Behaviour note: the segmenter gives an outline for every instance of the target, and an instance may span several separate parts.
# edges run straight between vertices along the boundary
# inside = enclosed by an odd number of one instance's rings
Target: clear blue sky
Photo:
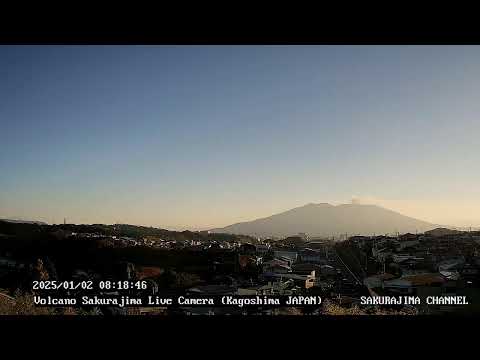
[[[441,46],[42,46],[0,46],[0,217],[17,217],[57,222],[106,223],[123,222],[178,228],[200,228],[218,226],[265,216],[310,202],[345,202],[356,196],[423,219],[439,223],[480,225],[480,47]]]

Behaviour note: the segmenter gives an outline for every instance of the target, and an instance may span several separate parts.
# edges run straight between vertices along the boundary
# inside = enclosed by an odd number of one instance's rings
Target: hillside
[[[18,219],[0,219],[0,221],[8,222],[12,223],[29,224],[46,225],[46,223],[45,222],[37,221],[26,220]]]
[[[435,237],[440,237],[448,235],[457,235],[463,233],[463,231],[456,230],[444,228],[436,228],[425,232],[426,235],[429,235]]]
[[[81,224],[77,225],[73,224],[48,225],[44,224],[16,222],[12,222],[0,220],[0,234],[22,238],[32,241],[36,239],[49,239],[51,235],[60,230],[70,232],[96,234],[106,236],[125,236],[140,239],[146,237],[152,237],[159,238],[170,241],[179,241],[192,240],[204,242],[222,242],[227,241],[248,242],[254,240],[247,236],[241,236],[230,234],[222,234],[202,232],[184,231],[180,232],[151,227],[123,224],[108,225],[102,224]]]
[[[213,229],[212,232],[219,232],[257,236],[273,236],[282,237],[302,233],[306,233],[313,236],[324,236],[341,235],[346,233],[366,235],[375,234],[418,232],[422,232],[433,229],[438,226],[433,224],[409,217],[390,210],[373,205],[345,204],[336,206],[325,203],[309,204],[264,218],[235,224],[222,228]]]

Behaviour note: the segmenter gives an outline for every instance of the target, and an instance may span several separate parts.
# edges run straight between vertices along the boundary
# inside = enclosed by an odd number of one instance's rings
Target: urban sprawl
[[[0,314],[64,314],[68,313],[138,315],[218,315],[227,314],[260,315],[327,315],[394,314],[405,315],[480,312],[480,231],[459,231],[440,228],[418,234],[355,236],[346,234],[340,239],[313,237],[303,233],[281,239],[263,238],[205,232],[178,232],[126,225],[61,225],[13,224],[0,221]],[[55,281],[142,281],[147,284],[146,288],[131,288],[126,291],[115,289],[101,289],[90,296],[147,296],[153,297],[266,296],[270,295],[293,296],[315,296],[323,299],[318,306],[291,305],[283,307],[263,305],[250,307],[228,306],[217,307],[185,305],[172,307],[163,305],[139,307],[99,305],[82,307],[36,307],[32,300],[42,292],[31,288],[32,281]],[[65,292],[65,296],[82,296],[82,289]],[[441,298],[456,299],[451,301],[433,300]]]

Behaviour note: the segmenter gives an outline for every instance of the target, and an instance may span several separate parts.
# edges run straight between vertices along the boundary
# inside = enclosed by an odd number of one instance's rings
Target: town
[[[393,314],[406,315],[480,312],[480,231],[461,231],[439,228],[419,234],[374,235],[370,236],[346,235],[341,239],[312,237],[304,233],[277,239],[204,232],[179,232],[126,225],[57,225],[15,224],[0,221],[0,314],[39,312],[58,314],[66,311],[93,314],[146,315],[218,315],[231,314],[254,315],[292,315]],[[92,295],[150,296],[152,300],[172,296],[264,296],[268,295],[303,296],[303,301],[292,301],[291,306],[281,307],[276,306],[240,307],[235,305],[219,307],[196,306],[187,302],[178,307],[171,307],[166,303],[153,301],[149,307],[123,307],[101,304],[97,307],[83,307],[19,308],[22,298],[38,295],[39,290],[32,290],[31,282],[35,280],[84,281],[106,280],[146,281],[149,289],[128,289],[127,293],[116,289],[103,289]],[[434,296],[459,297],[467,300],[461,302],[423,301]],[[422,301],[390,302],[371,300],[381,297],[418,298]],[[66,295],[82,295],[83,290],[79,289]]]

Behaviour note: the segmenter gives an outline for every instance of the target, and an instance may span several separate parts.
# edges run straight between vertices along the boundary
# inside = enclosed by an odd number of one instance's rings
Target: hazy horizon
[[[0,45],[0,124],[1,128],[0,163],[0,218],[19,218],[62,224],[64,218],[73,223],[125,223],[177,229],[209,229],[268,216],[309,203],[356,203],[375,204],[411,217],[432,223],[451,226],[480,226],[480,169],[478,165],[478,135],[480,131],[480,46],[6,46]]]
[[[392,210],[398,214],[417,219],[415,220],[425,221],[424,219],[411,216],[406,213],[386,207],[378,201],[376,202],[369,198],[361,198],[355,197],[349,202],[313,202],[295,206],[291,208],[281,210],[271,214],[266,214],[257,218],[252,218],[246,219],[236,222],[237,223],[242,223],[269,217],[280,214],[284,212],[298,208],[301,208],[309,205],[328,204],[333,206],[346,205],[373,205],[378,206],[387,210]],[[103,223],[108,225],[121,224],[126,224],[140,226],[148,226],[166,229],[176,231],[190,230],[193,231],[202,231],[211,230],[217,228],[221,228],[236,223],[223,224],[218,226],[209,226],[197,227],[188,225],[158,225],[137,223],[113,222],[111,223]],[[0,220],[38,221],[44,222],[48,224],[61,224],[61,221],[55,222],[49,222],[45,219],[41,220],[38,218],[9,217],[0,217]],[[433,225],[462,228],[473,227],[478,227],[469,223],[457,225],[454,225],[446,223],[441,223],[429,222]],[[76,223],[65,218],[62,220],[67,221],[67,224],[94,224],[99,222],[81,223]]]

